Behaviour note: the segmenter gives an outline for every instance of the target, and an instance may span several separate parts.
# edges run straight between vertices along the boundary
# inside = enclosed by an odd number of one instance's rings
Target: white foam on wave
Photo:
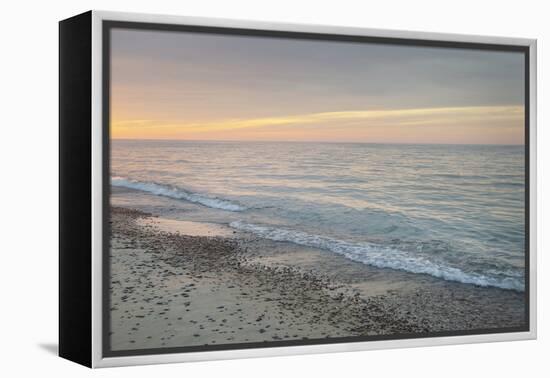
[[[473,272],[465,272],[457,268],[434,263],[424,258],[407,252],[370,243],[352,243],[328,237],[310,234],[303,232],[265,226],[250,224],[240,221],[229,223],[234,228],[243,231],[250,232],[260,237],[276,241],[291,242],[296,244],[330,251],[342,255],[351,260],[380,268],[387,268],[422,274],[426,274],[447,280],[486,287],[490,286],[505,289],[520,291],[524,291],[524,284],[522,278],[517,276],[493,277]]]
[[[180,188],[173,187],[152,182],[143,182],[120,177],[111,177],[111,185],[121,187],[147,192],[155,195],[184,200],[191,202],[196,203],[212,208],[236,212],[244,211],[246,208],[233,202],[227,200],[187,191]]]

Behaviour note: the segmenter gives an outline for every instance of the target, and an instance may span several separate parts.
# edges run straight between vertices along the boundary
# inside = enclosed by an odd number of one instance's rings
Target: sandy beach
[[[524,293],[445,281],[430,276],[370,267],[318,249],[267,240],[214,223],[186,221],[163,218],[137,210],[121,207],[111,207],[111,240],[110,335],[112,351],[155,348],[334,338],[355,336],[420,334],[428,332],[460,331],[524,326]]]

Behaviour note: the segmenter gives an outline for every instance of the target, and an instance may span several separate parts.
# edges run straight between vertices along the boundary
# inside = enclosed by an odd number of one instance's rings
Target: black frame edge
[[[92,222],[91,205],[91,99],[92,73],[91,61],[92,55],[92,12],[89,11],[59,22],[59,356],[85,366],[92,367],[92,317],[91,226]]]

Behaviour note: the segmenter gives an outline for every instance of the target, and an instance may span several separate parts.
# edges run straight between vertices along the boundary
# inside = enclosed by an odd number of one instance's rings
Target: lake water
[[[319,248],[368,265],[430,275],[452,281],[524,291],[525,235],[524,146],[407,145],[335,143],[143,141],[115,141],[111,144],[111,185],[138,190],[146,194],[207,209],[209,219],[265,238]],[[156,208],[162,213],[171,209]]]

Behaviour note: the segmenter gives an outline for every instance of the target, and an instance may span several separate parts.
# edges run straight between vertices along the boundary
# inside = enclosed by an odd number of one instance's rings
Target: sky
[[[399,143],[501,144],[524,144],[524,61],[522,53],[443,48],[225,35],[178,32],[113,29],[111,43],[111,137],[117,139],[246,140]]]

